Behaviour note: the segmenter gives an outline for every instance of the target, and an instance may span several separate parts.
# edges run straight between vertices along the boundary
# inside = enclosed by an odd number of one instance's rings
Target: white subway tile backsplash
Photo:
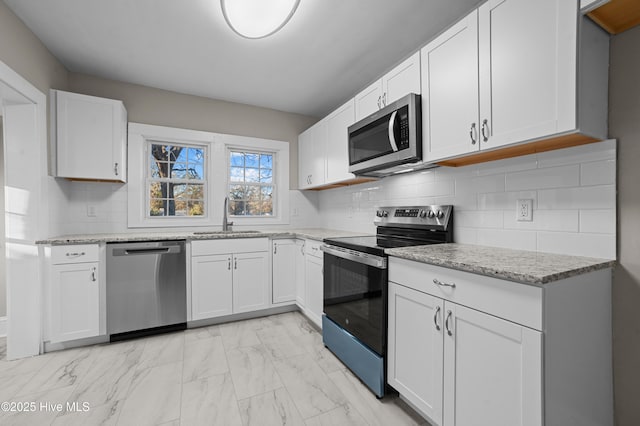
[[[616,160],[607,160],[605,161],[600,161],[580,164],[580,184],[583,186],[597,185],[614,184],[616,183]]]
[[[455,194],[459,196],[482,193],[505,192],[505,178],[504,174],[497,174],[499,175],[494,175],[470,177],[464,177],[455,180]]]
[[[503,174],[513,172],[517,172],[534,169],[538,167],[538,160],[536,154],[531,154],[531,155],[495,161],[478,165],[478,175]]]
[[[542,252],[565,254],[569,254],[581,256],[610,259],[616,259],[616,238],[615,234],[599,234],[577,233],[551,232],[537,232],[537,240],[538,250]]]
[[[477,238],[478,230],[475,228],[471,228],[461,227],[454,223],[454,230],[453,234],[454,238],[454,242],[462,244],[478,244],[477,242],[478,236]]]
[[[599,186],[542,190],[538,190],[538,209],[573,209],[577,210],[588,209],[608,209],[615,208],[616,198],[616,191],[614,185],[603,185]]]
[[[579,212],[580,219],[579,224],[580,232],[588,233],[609,234],[616,234],[616,209],[608,209],[606,210],[583,210]]]
[[[509,210],[513,209],[515,215],[515,207],[518,199],[533,199],[533,206],[534,210],[538,207],[536,202],[537,198],[537,191],[519,191],[517,192],[503,192],[482,194],[478,194],[478,210]]]
[[[516,249],[523,250],[536,251],[536,231],[505,230],[486,229],[477,229],[477,244],[481,245]]]
[[[503,211],[464,211],[454,210],[455,217],[455,221],[458,226],[470,228],[504,228]]]
[[[554,167],[550,168],[538,169],[520,172],[512,172],[506,174],[506,184],[505,189],[508,191],[513,191],[537,189],[568,187],[574,187],[579,185],[580,169],[579,165],[569,165],[571,166]]]
[[[583,163],[602,160],[616,160],[616,140],[608,140],[598,143],[590,144],[559,150],[549,151],[537,154],[539,167],[550,167],[562,165]]]
[[[520,222],[516,220],[516,211],[515,206],[513,210],[504,211],[504,229],[525,230],[550,231],[579,232],[579,210],[533,210],[533,221],[528,222],[526,221]]]

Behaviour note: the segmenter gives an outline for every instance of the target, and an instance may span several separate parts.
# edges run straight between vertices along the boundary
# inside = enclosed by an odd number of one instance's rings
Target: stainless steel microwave
[[[412,93],[391,104],[350,126],[348,132],[349,172],[359,175],[380,176],[379,170],[388,169],[401,164],[419,162],[422,158],[421,111],[421,95]]]

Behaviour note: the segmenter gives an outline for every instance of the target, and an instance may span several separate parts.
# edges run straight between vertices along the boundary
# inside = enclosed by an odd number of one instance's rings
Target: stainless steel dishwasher
[[[107,249],[106,289],[107,297],[107,331],[113,341],[176,330],[186,329],[186,268],[185,241],[158,241],[147,242],[109,243]]]

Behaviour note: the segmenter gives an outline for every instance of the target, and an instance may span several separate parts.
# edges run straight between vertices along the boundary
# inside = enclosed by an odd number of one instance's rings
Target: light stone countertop
[[[126,233],[83,234],[67,235],[40,240],[36,244],[62,245],[81,244],[93,244],[107,242],[128,242],[174,240],[205,240],[239,238],[303,238],[321,241],[325,238],[351,236],[360,236],[366,234],[347,231],[318,228],[302,228],[296,229],[261,230],[257,232],[250,232],[240,229],[227,232],[215,231],[211,233],[199,233],[200,231],[176,231],[168,232],[158,231]]]
[[[582,274],[615,266],[615,260],[602,259],[518,250],[472,245],[452,243],[387,249],[384,251],[391,256],[463,271],[527,284],[540,285]]]

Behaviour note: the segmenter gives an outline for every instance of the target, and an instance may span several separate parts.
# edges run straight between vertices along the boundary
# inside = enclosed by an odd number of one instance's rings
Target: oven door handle
[[[325,253],[340,258],[371,266],[380,269],[387,269],[387,258],[370,254],[334,246],[324,245],[320,249]]]

